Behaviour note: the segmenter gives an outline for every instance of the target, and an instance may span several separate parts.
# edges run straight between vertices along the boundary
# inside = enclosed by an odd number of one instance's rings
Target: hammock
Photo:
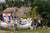
[[[17,23],[17,27],[20,28],[27,29],[25,28],[30,28],[31,26],[32,21],[31,18],[27,18],[29,19],[21,19],[21,22],[19,23]]]

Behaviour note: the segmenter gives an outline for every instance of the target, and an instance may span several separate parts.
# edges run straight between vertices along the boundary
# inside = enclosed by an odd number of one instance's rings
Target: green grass
[[[2,30],[6,31],[8,31],[4,33],[9,33],[13,32],[14,33],[50,33],[50,31],[47,27],[46,29],[35,29],[37,30],[33,29],[34,30],[28,29],[16,29],[16,31],[14,31],[11,29],[3,29],[0,31],[4,31]]]
[[[34,30],[28,29],[17,29],[17,28],[16,26],[16,31],[14,31],[11,29],[5,29],[7,28],[0,30],[3,32],[3,30],[8,32],[4,32],[5,33],[12,33],[10,32],[17,33],[50,33],[50,30],[48,28],[42,29],[35,29],[37,30],[33,29]]]
[[[8,32],[5,33],[12,33],[10,32],[17,33],[50,33],[50,30],[48,29],[35,29],[37,30],[33,29],[33,30],[28,29],[22,30],[24,29],[20,30],[22,29],[18,30],[18,28],[16,31],[12,31],[12,30]]]

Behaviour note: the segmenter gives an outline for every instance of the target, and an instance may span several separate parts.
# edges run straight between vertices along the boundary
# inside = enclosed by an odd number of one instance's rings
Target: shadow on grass
[[[15,31],[22,32],[34,32],[39,31],[37,32],[42,32],[46,30],[47,30],[47,28],[45,29],[32,29],[34,30],[28,29],[19,29],[18,30],[17,25],[15,25],[15,29],[14,33]],[[6,28],[2,28],[1,26],[1,30],[3,30],[13,32],[13,29]]]
[[[13,29],[5,28],[1,27],[1,30],[9,31],[13,31]]]

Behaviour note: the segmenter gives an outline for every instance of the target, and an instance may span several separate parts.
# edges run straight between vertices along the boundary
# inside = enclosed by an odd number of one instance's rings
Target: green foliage
[[[32,14],[31,8],[28,13],[29,16],[33,15]]]
[[[29,10],[28,15],[31,16],[32,16],[32,11],[33,13],[33,18],[34,20],[38,19],[39,16],[40,18],[40,14],[37,14],[37,11],[38,7],[36,5],[33,9],[33,11]]]
[[[7,2],[5,3],[9,5],[9,7],[21,7],[26,3],[23,1],[19,0],[15,1],[17,0],[12,1],[14,0],[9,1],[11,0],[7,0],[4,2]]]
[[[42,20],[42,26],[46,26],[48,23],[47,19],[43,19],[45,20]]]
[[[4,11],[3,10],[3,7],[0,7],[0,12]]]
[[[6,4],[4,3],[0,3],[0,12],[1,12],[6,9]]]
[[[36,16],[37,12],[37,8],[39,7],[35,6],[33,10],[33,16]]]
[[[36,5],[33,10],[33,19],[35,20],[39,18],[40,16],[41,15],[37,13],[37,11],[38,7]]]
[[[48,0],[35,0],[35,1],[34,5],[39,7],[38,8],[39,15],[40,13],[44,20],[45,19],[47,18],[49,21],[50,16],[49,13],[50,15],[50,4]]]
[[[26,15],[21,18],[27,19],[29,16]]]

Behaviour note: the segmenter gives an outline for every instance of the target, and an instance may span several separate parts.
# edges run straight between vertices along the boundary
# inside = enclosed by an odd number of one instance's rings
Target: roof
[[[6,8],[3,12],[14,12],[14,10],[18,10],[18,8],[16,7],[8,7],[10,8]]]
[[[6,9],[2,12],[13,12],[12,16],[13,15],[14,17],[14,9],[15,11],[15,15],[17,18],[17,15],[19,19],[20,18],[25,15],[24,12],[28,13],[30,11],[28,10],[32,8],[30,7],[23,7],[19,8],[15,7],[11,7]]]

